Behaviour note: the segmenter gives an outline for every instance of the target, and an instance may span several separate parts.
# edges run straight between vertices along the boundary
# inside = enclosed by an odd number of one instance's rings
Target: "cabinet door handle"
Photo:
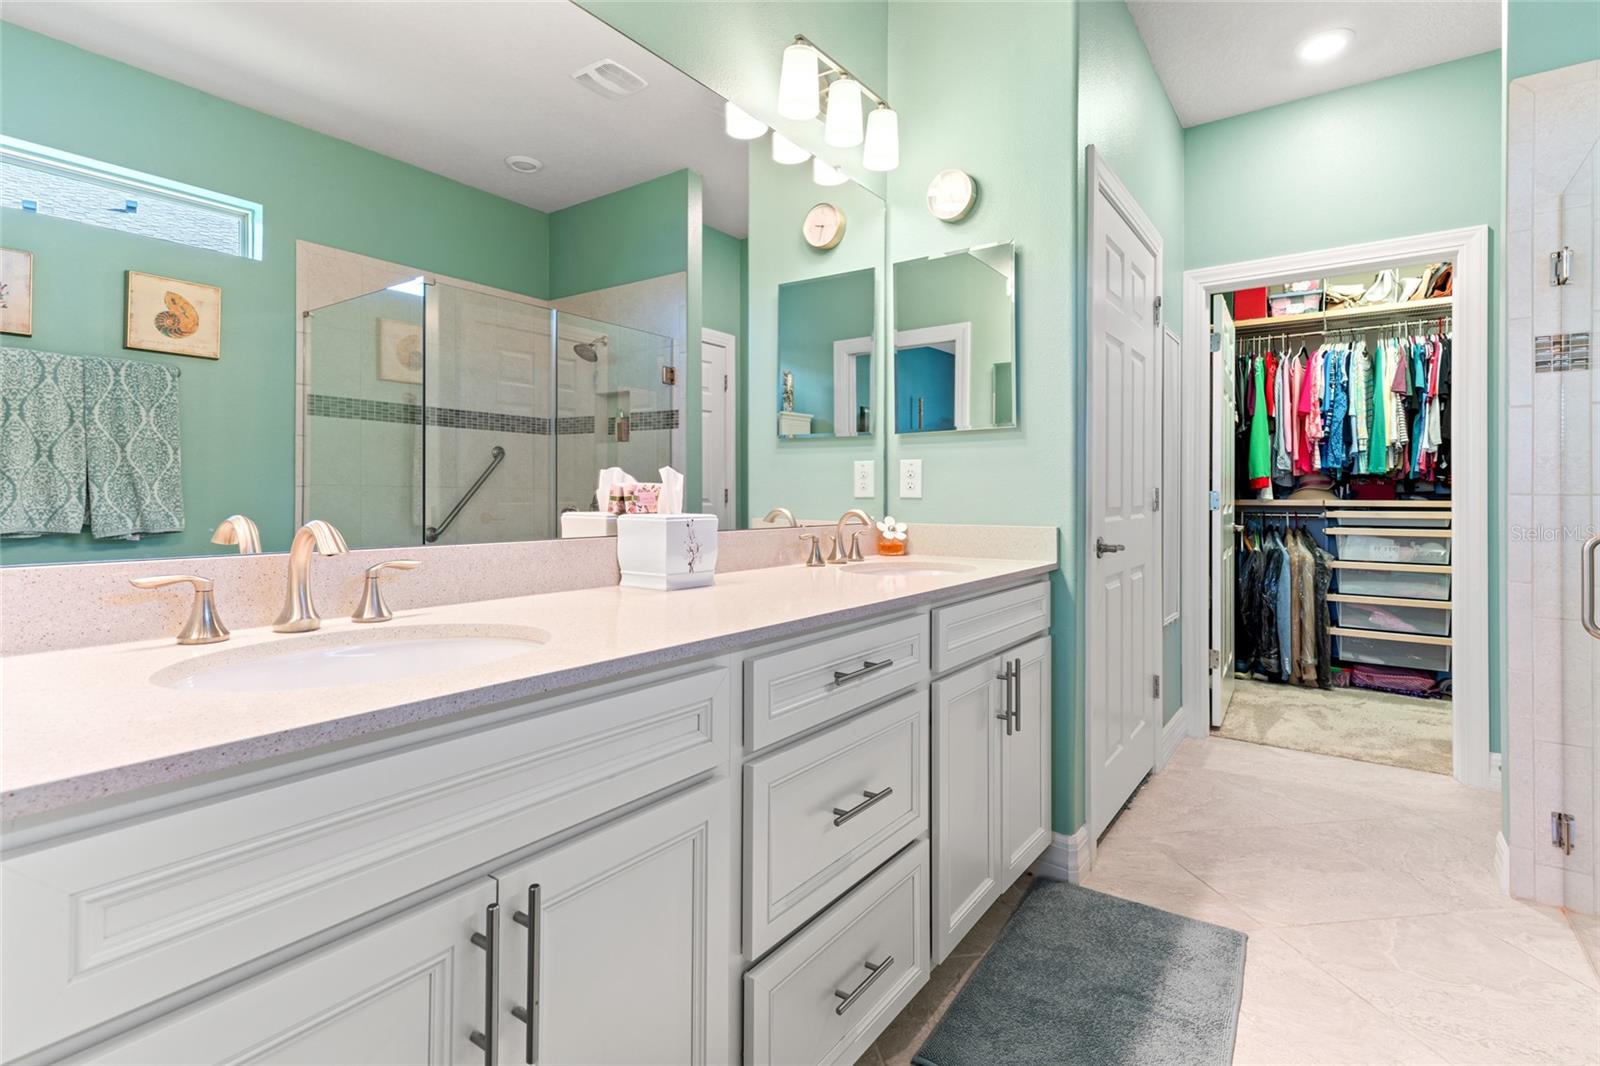
[[[1011,661],[1011,676],[1010,683],[1014,690],[1011,705],[1011,711],[1015,724],[1015,732],[1022,733],[1022,661],[1019,657]]]
[[[510,1013],[525,1024],[525,1062],[530,1066],[536,1063],[538,1054],[540,1007],[541,913],[542,888],[540,884],[531,884],[527,894],[527,910],[513,912],[513,921],[529,930],[526,960],[526,1006],[514,1005]]]
[[[852,819],[878,802],[893,794],[893,786],[887,786],[877,792],[867,791],[863,792],[864,799],[853,807],[849,808],[833,808],[832,812],[835,816],[833,820],[833,825],[840,826]]]
[[[1013,708],[1013,694],[1012,677],[1013,663],[1007,661],[998,679],[1003,682],[1004,705],[1003,711],[994,717],[1005,722],[1007,736],[1012,735],[1015,719]]]
[[[485,951],[486,969],[485,1019],[483,1031],[473,1030],[469,1035],[469,1041],[484,1052],[485,1066],[496,1066],[497,1056],[499,993],[498,944],[499,904],[495,902],[487,905],[485,909],[485,933],[472,933],[471,943]]]
[[[883,961],[875,964],[869,960],[863,964],[870,972],[854,989],[848,991],[836,989],[835,994],[841,1001],[835,1008],[836,1015],[843,1015],[868,989],[878,978],[892,966],[895,960],[892,954],[885,957]]]
[[[889,658],[875,662],[864,660],[861,667],[853,671],[834,671],[834,684],[842,684],[856,680],[893,665],[893,659]]]

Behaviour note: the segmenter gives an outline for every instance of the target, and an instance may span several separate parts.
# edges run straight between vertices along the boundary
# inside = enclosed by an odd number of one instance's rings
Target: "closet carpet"
[[[1319,690],[1244,679],[1235,682],[1234,695],[1217,736],[1230,739],[1448,775],[1452,772],[1451,703],[1447,700],[1410,698],[1356,689]]]

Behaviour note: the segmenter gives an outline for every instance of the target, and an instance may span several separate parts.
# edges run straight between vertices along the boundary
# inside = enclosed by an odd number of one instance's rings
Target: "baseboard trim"
[[[1163,725],[1155,770],[1159,771],[1165,767],[1183,741],[1190,735],[1186,716],[1181,709]]]
[[[1488,787],[1492,790],[1498,791],[1502,789],[1503,775],[1502,777],[1503,758],[1501,753],[1491,752],[1489,756],[1489,762]]]
[[[1498,832],[1495,839],[1494,866],[1497,881],[1501,890],[1505,895],[1510,896],[1510,861],[1509,846],[1503,832]]]
[[[1072,834],[1053,833],[1050,844],[1033,868],[1036,875],[1050,879],[1063,880],[1075,885],[1080,884],[1083,876],[1087,873],[1093,862],[1093,844],[1086,824]]]

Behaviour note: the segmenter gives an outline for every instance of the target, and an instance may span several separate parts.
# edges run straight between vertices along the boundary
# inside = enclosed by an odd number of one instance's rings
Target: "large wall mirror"
[[[573,3],[483,4],[105,4],[14,0],[0,16],[0,237],[8,293],[28,292],[27,317],[7,311],[2,355],[87,434],[82,469],[53,469],[45,425],[6,427],[7,464],[26,471],[0,498],[0,561],[11,564],[234,551],[211,540],[227,515],[253,518],[266,551],[285,550],[298,522],[331,520],[353,547],[406,547],[605,534],[615,529],[596,493],[603,471],[618,468],[649,486],[669,467],[683,476],[682,510],[716,512],[723,529],[756,525],[773,505],[820,521],[853,505],[882,506],[851,493],[851,459],[882,456],[879,424],[885,248],[881,201],[824,163],[777,164],[769,140],[730,137],[722,98]],[[94,400],[56,371],[107,368],[148,376],[162,399],[128,388],[113,414],[151,427],[150,443],[124,485],[95,484]],[[806,242],[803,222],[819,201],[838,204],[849,230],[826,252]],[[794,373],[794,413],[812,419],[780,443],[780,366]],[[813,442],[825,464],[792,463],[773,446]],[[134,502],[120,522],[104,520],[114,492]]]
[[[992,244],[895,264],[893,427],[898,434],[1007,428],[1017,425],[1016,258],[1013,243]]]

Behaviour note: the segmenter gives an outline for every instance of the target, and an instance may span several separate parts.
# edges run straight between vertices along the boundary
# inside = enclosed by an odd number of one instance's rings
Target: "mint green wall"
[[[186,532],[134,542],[58,537],[0,543],[6,564],[223,551],[208,542],[215,522],[236,511],[256,518],[268,550],[286,549],[294,518],[294,240],[310,240],[530,295],[544,296],[548,280],[546,215],[17,27],[0,23],[0,129],[7,134],[259,202],[265,209],[264,258],[252,261],[12,210],[0,212],[0,241],[36,254],[35,333],[31,338],[5,337],[5,343],[76,354],[157,361],[181,368]],[[122,350],[125,271],[130,269],[222,286],[224,311],[220,361],[204,360]]]
[[[890,255],[893,262],[996,241],[1017,241],[1020,425],[1017,429],[889,437],[885,481],[891,485],[887,505],[897,518],[913,522],[991,522],[1058,526],[1061,570],[1052,577],[1055,830],[1069,833],[1083,823],[1081,648],[1077,620],[1081,582],[1080,431],[1076,400],[1080,370],[1074,347],[1077,17],[1072,3],[892,3],[887,6],[890,95],[901,117],[901,166],[889,175]],[[972,213],[957,224],[942,223],[924,206],[928,179],[942,168],[961,168],[977,179],[980,197]],[[924,499],[900,500],[892,487],[899,457],[923,460]]]
[[[687,270],[690,171],[682,170],[576,204],[549,214],[549,298],[553,300]]]
[[[775,399],[779,391],[779,287],[787,283],[872,268],[878,311],[871,333],[883,351],[885,210],[881,200],[853,182],[823,190],[812,183],[810,166],[781,166],[772,162],[764,144],[758,142],[750,153],[750,226],[748,238],[749,345],[748,372],[743,388],[750,411],[747,434],[748,514],[759,517],[775,506],[786,506],[803,519],[833,519],[856,503],[851,494],[852,462],[882,456],[881,420],[873,436],[778,440]],[[802,239],[801,222],[812,205],[824,199],[839,206],[846,218],[845,236],[834,249],[815,251]],[[831,420],[831,409],[812,413]],[[874,391],[881,397],[881,387],[874,381]]]
[[[1490,226],[1491,293],[1499,286],[1500,228],[1502,220],[1503,92],[1500,52],[1490,52],[1188,129],[1186,133],[1186,266],[1192,268],[1467,226]],[[1500,750],[1503,683],[1504,479],[1499,464],[1491,464],[1490,497],[1491,749]],[[1489,368],[1490,456],[1502,453],[1505,400],[1498,308],[1491,306]],[[1426,102],[1427,144],[1439,146],[1439,153],[1419,152],[1416,114],[1421,100]],[[1393,166],[1396,159],[1433,158],[1444,166]],[[1290,166],[1250,164],[1259,160],[1296,161]]]
[[[1089,0],[1080,6],[1078,106],[1080,249],[1087,239],[1088,182],[1085,149],[1092,144],[1136,199],[1161,235],[1163,244],[1163,294],[1167,308],[1166,325],[1182,336],[1182,275],[1185,268],[1185,136],[1124,0]],[[1180,607],[1180,620],[1164,627],[1162,661],[1164,721],[1170,721],[1182,704],[1182,628],[1185,611]],[[1086,345],[1086,322],[1080,317],[1078,343]],[[1078,300],[1087,301],[1086,279],[1080,281]]]
[[[708,225],[702,228],[702,314],[704,327],[733,335],[736,343],[736,383],[742,382],[747,375],[746,314],[746,240],[728,235]],[[748,408],[744,388],[735,388],[735,435],[738,512],[735,516],[737,526],[742,529],[748,525],[746,509],[746,447]]]
[[[834,433],[833,342],[872,335],[876,325],[876,299],[880,285],[878,268],[867,268],[781,285],[778,297],[778,372],[789,371],[794,375],[795,410],[813,415],[813,432]],[[768,382],[768,403],[777,403],[782,390],[779,381]]]
[[[1506,18],[1505,65],[1508,80],[1600,58],[1600,4],[1592,0],[1509,0],[1505,9]]]

